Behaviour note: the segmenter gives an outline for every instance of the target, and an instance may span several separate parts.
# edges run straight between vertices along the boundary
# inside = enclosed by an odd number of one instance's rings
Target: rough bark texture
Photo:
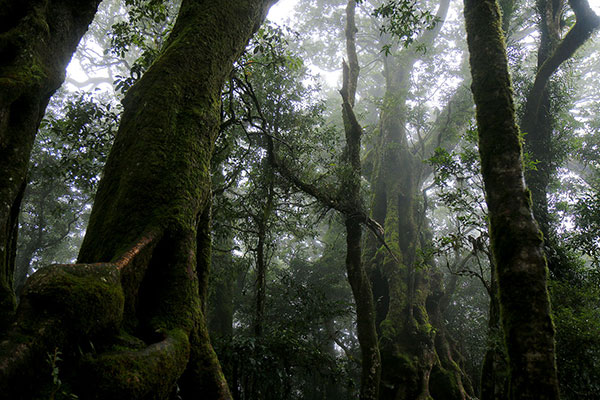
[[[204,318],[207,274],[210,261],[210,243],[208,231],[210,192],[209,162],[219,121],[220,91],[234,61],[264,17],[272,1],[262,0],[237,1],[224,8],[221,2],[184,0],[176,24],[159,58],[126,96],[121,125],[101,182],[77,266],[57,266],[40,270],[26,286],[16,322],[0,345],[0,391],[12,398],[23,398],[23,386],[36,391],[39,387],[24,382],[43,381],[48,368],[34,369],[45,364],[46,354],[57,348],[70,357],[61,370],[81,399],[168,399],[178,382],[184,399],[202,394],[211,399],[229,399],[230,394],[209,341]],[[81,342],[86,354],[80,358],[75,350]],[[40,373],[39,380],[25,375],[33,371]],[[92,351],[87,351],[90,339],[94,344]]]
[[[100,0],[89,0],[80,2],[39,0],[25,2],[17,0],[1,0],[0,5],[0,172],[0,258],[0,333],[5,329],[14,311],[15,301],[13,290],[13,278],[19,209],[25,187],[29,159],[35,136],[49,99],[65,80],[65,69],[96,11]]]
[[[490,234],[498,283],[502,325],[504,330],[511,374],[510,379],[510,399],[559,399],[555,359],[554,328],[550,314],[550,307],[546,283],[547,271],[542,242],[542,236],[532,215],[530,194],[525,187],[522,168],[522,156],[519,130],[515,122],[513,99],[499,9],[495,0],[465,0],[465,16],[473,81],[472,88],[477,109],[480,154],[490,221]]]
[[[412,69],[420,55],[410,47],[384,59],[384,74],[386,81],[386,91],[381,112],[371,183],[372,193],[371,217],[384,227],[386,240],[393,254],[388,253],[372,239],[365,252],[365,262],[371,277],[376,304],[378,330],[382,363],[380,399],[408,400],[437,398],[464,399],[468,397],[460,369],[454,360],[439,315],[439,302],[443,289],[434,267],[418,256],[423,237],[427,235],[427,227],[420,197],[422,183],[430,171],[423,162],[437,146],[450,147],[458,141],[458,132],[471,115],[472,103],[466,90],[460,88],[440,117],[433,136],[414,147],[408,142],[407,121],[407,107]],[[434,29],[426,32],[418,42],[430,46],[443,24],[438,23]],[[449,6],[449,1],[441,1],[438,15],[443,22]]]

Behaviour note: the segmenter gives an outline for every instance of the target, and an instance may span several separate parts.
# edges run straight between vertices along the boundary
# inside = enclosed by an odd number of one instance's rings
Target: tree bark
[[[385,252],[377,242],[370,240],[365,252],[365,263],[370,274],[376,303],[377,323],[382,361],[380,399],[426,399],[443,394],[450,399],[466,399],[468,395],[462,381],[462,373],[452,358],[447,339],[443,333],[442,319],[438,317],[437,303],[440,297],[441,284],[433,266],[419,256],[423,236],[427,236],[427,224],[419,199],[422,184],[429,172],[423,162],[437,146],[454,146],[458,137],[457,132],[469,120],[472,104],[464,88],[459,88],[448,109],[443,114],[433,136],[422,141],[414,147],[409,143],[407,129],[407,104],[410,88],[410,77],[413,67],[420,57],[413,47],[384,58],[384,74],[386,81],[386,91],[381,112],[371,183],[371,217],[384,227],[385,239],[395,256]],[[449,1],[441,1],[437,13],[440,20],[434,29],[425,32],[418,42],[430,47],[440,30],[449,7]]]
[[[100,0],[90,0],[78,2],[39,0],[24,2],[16,0],[1,0],[0,5],[0,172],[0,258],[0,333],[7,327],[14,312],[15,298],[13,291],[13,279],[19,209],[26,184],[28,164],[36,133],[50,98],[63,82],[65,77],[65,69],[81,38],[86,31],[96,12]]]
[[[273,169],[266,158],[263,162],[262,170],[265,188],[265,200],[262,209],[255,219],[257,226],[258,236],[258,240],[256,252],[256,272],[255,295],[255,301],[256,307],[255,311],[254,332],[256,337],[262,336],[264,329],[264,320],[266,301],[266,278],[268,262],[267,258],[267,238],[269,225],[269,221],[272,215],[274,198],[275,194],[274,189],[274,176]]]
[[[361,350],[361,377],[360,400],[377,400],[379,395],[379,389],[381,370],[381,360],[375,322],[375,310],[372,290],[369,278],[363,263],[362,254],[362,221],[353,214],[345,214],[347,248],[346,265],[348,278],[356,305],[357,323],[357,333]],[[346,141],[346,164],[347,168],[341,182],[350,207],[360,211],[363,207],[360,191],[361,187],[361,162],[360,158],[362,129],[358,122],[353,110],[360,69],[356,49],[355,0],[349,0],[346,9],[346,23],[345,32],[348,63],[343,65],[343,86],[340,92],[343,101],[342,110]]]
[[[47,353],[56,348],[74,356],[61,369],[81,398],[86,399],[168,399],[178,382],[185,399],[200,393],[212,399],[231,398],[208,338],[204,317],[207,272],[210,261],[210,248],[207,236],[210,196],[210,158],[219,122],[220,91],[233,63],[263,19],[273,0],[240,0],[225,7],[218,1],[184,0],[176,24],[159,58],[125,97],[122,121],[97,194],[88,229],[79,256],[80,265],[47,267],[35,274],[25,289],[16,324],[0,344],[0,390],[13,398],[20,398],[24,382],[39,381],[26,375],[44,362]],[[92,340],[95,350],[80,358],[73,349]]]
[[[546,282],[547,271],[541,234],[531,212],[531,197],[524,184],[520,133],[515,121],[513,98],[499,8],[495,0],[465,0],[465,16],[473,81],[472,88],[477,111],[477,121],[479,132],[479,144],[490,224],[490,235],[498,283],[502,325],[504,330],[511,374],[510,379],[510,399],[533,399],[542,400],[559,398],[555,358],[554,329],[551,318],[549,300]]]

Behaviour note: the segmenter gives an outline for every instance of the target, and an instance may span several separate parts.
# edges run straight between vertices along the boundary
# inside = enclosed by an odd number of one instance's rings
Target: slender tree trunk
[[[82,399],[168,399],[178,380],[181,391],[186,398],[200,394],[212,399],[230,399],[230,395],[208,337],[204,316],[206,280],[210,258],[208,235],[210,192],[209,162],[219,122],[220,92],[231,66],[263,19],[272,1],[264,0],[237,1],[224,8],[220,1],[184,0],[176,24],[159,58],[126,96],[121,126],[108,160],[79,257],[80,264],[42,268],[26,285],[16,324],[0,344],[0,392],[12,398],[24,398],[23,389],[40,389],[30,382],[42,382],[44,378],[28,374],[50,374],[44,368],[46,354],[56,348],[79,359],[66,362],[61,369]],[[84,350],[92,340],[95,350],[81,359],[73,351],[80,344]]]
[[[506,53],[502,32],[500,11],[495,0],[465,0],[465,16],[473,81],[472,88],[477,109],[480,154],[490,221],[490,235],[497,275],[502,325],[504,330],[510,366],[510,399],[531,399],[542,400],[559,398],[555,358],[554,329],[551,318],[548,293],[546,283],[547,271],[541,236],[532,214],[530,195],[524,185],[520,136],[515,120],[513,100]]]
[[[345,216],[347,249],[346,264],[348,278],[356,305],[357,321],[357,333],[361,350],[361,379],[360,400],[378,400],[379,390],[381,368],[381,361],[375,322],[375,310],[372,290],[369,278],[363,264],[362,249],[362,221],[355,215],[350,214]],[[355,23],[355,14],[356,0],[349,0],[346,9],[346,26],[345,30],[348,64],[344,63],[343,68],[343,86],[340,91],[343,101],[343,117],[346,140],[346,161],[348,169],[342,181],[342,186],[351,208],[358,210],[364,208],[360,193],[361,183],[361,163],[360,158],[362,129],[357,120],[353,110],[360,68],[356,51],[355,37],[357,30]]]
[[[226,339],[231,338],[233,333],[233,322],[234,300],[236,281],[234,262],[231,248],[233,247],[233,237],[229,235],[224,239],[217,243],[217,248],[222,246],[223,250],[213,252],[212,261],[211,284],[212,288],[208,303],[209,308],[208,317],[208,323],[209,331],[211,336]]]
[[[262,336],[264,328],[264,319],[266,299],[267,250],[267,238],[269,221],[273,212],[274,190],[274,178],[273,169],[267,159],[264,159],[262,169],[266,186],[265,201],[261,212],[256,219],[258,230],[258,240],[256,252],[256,273],[255,296],[256,305],[254,327],[254,332],[257,337]]]
[[[482,366],[481,389],[481,400],[503,400],[508,398],[508,393],[509,371],[500,318],[500,309],[498,287],[495,276],[496,274],[494,265],[491,261],[492,271],[492,276],[490,286],[490,301],[487,339],[488,343]]]
[[[17,0],[1,0],[0,5],[0,172],[0,258],[0,333],[7,326],[14,312],[15,298],[13,291],[13,279],[19,209],[25,187],[28,164],[36,133],[50,97],[64,81],[65,69],[82,37],[96,12],[100,0],[90,0],[78,2],[39,0],[25,2]]]

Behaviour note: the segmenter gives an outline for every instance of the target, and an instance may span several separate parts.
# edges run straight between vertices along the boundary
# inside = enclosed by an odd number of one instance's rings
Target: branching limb
[[[576,23],[567,34],[550,57],[541,65],[536,76],[534,84],[529,97],[530,101],[526,108],[527,112],[536,115],[540,106],[543,92],[549,79],[556,71],[562,63],[572,57],[575,52],[591,37],[592,33],[600,27],[600,17],[596,15],[589,5],[588,0],[569,0],[569,4],[575,13],[576,19]]]

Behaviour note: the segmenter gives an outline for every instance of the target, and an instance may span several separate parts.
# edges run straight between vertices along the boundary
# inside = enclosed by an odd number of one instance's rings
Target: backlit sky
[[[268,15],[269,19],[278,23],[283,23],[288,16],[291,16],[292,8],[299,0],[279,0],[271,9]],[[596,13],[600,15],[600,0],[589,0],[590,5]]]

